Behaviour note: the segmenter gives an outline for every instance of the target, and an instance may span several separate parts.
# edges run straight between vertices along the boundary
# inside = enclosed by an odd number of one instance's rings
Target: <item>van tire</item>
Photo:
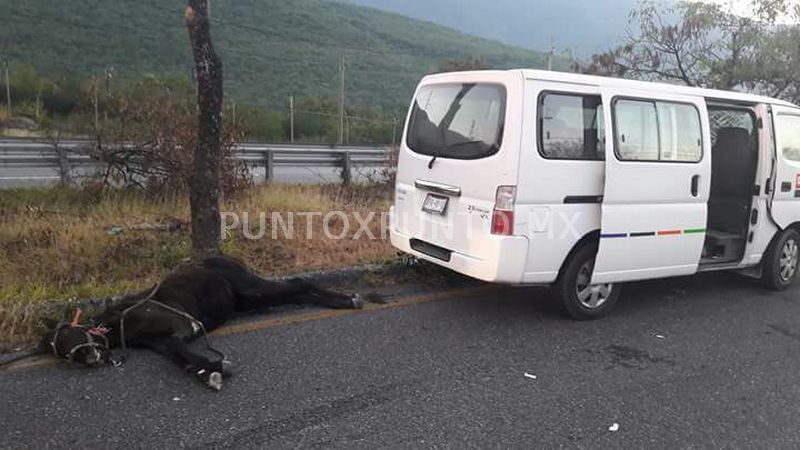
[[[781,291],[786,289],[793,285],[796,280],[800,268],[798,264],[798,248],[800,248],[800,234],[795,230],[790,228],[785,230],[774,239],[763,259],[761,280],[763,285],[772,290],[777,291]]]
[[[564,267],[556,282],[552,287],[554,293],[565,313],[574,319],[583,321],[601,318],[614,309],[620,295],[621,284],[610,285],[610,291],[601,304],[595,307],[588,307],[579,299],[578,292],[579,277],[585,281],[587,274],[590,278],[598,248],[598,244],[594,243],[580,247],[570,258]]]

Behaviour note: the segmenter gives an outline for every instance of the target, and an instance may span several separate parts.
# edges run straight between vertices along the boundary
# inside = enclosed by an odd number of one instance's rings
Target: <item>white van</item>
[[[800,220],[800,107],[780,100],[738,93],[546,71],[517,70],[453,73],[428,76],[421,81],[407,119],[400,150],[395,199],[390,230],[392,245],[404,252],[484,281],[513,284],[551,284],[566,311],[576,319],[593,319],[611,310],[619,296],[621,282],[685,275],[714,270],[746,269],[772,289],[787,289],[797,277]]]

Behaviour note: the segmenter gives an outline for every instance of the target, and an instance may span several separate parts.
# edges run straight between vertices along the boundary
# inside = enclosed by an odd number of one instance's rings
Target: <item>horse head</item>
[[[80,324],[81,310],[76,308],[72,321],[66,322],[44,321],[49,330],[46,334],[43,343],[58,358],[92,367],[96,367],[108,363],[111,357],[108,339],[106,335],[109,330],[102,326],[92,326]]]

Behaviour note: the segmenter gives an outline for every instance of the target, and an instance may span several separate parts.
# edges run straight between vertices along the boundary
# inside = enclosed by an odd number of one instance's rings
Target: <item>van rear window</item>
[[[414,103],[408,129],[407,144],[412,151],[425,155],[456,159],[478,159],[496,154],[502,144],[505,117],[506,91],[502,86],[491,84],[442,84],[422,87],[419,91]]]

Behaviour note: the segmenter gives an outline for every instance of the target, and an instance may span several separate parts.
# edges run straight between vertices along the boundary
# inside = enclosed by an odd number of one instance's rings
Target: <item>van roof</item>
[[[698,88],[675,84],[632,80],[564,72],[527,69],[514,69],[506,72],[520,72],[524,78],[536,80],[578,84],[602,87],[636,89],[646,91],[698,96],[708,99],[723,100],[741,102],[770,104],[796,108],[800,108],[796,105],[786,101],[764,96],[755,95],[739,92]]]
[[[601,87],[610,87],[636,89],[660,92],[668,92],[687,95],[701,96],[710,99],[726,100],[755,103],[765,103],[797,108],[798,106],[789,102],[769,97],[755,95],[739,92],[699,88],[667,83],[650,82],[571,73],[540,70],[531,70],[525,69],[521,71],[525,78],[531,79],[593,85]]]

